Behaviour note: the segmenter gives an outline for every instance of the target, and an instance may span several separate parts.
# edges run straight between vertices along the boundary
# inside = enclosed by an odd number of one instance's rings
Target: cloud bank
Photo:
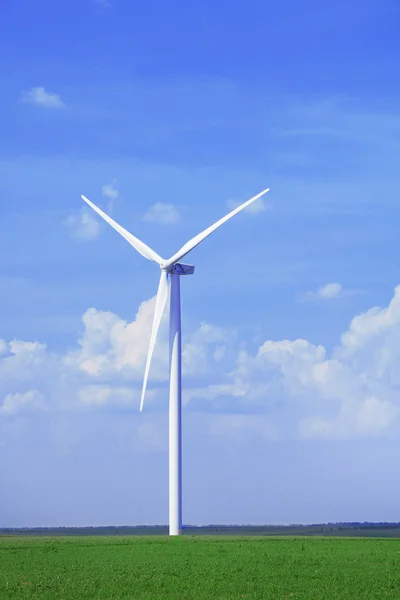
[[[346,439],[384,435],[397,435],[400,412],[398,364],[400,357],[400,285],[386,308],[375,307],[353,318],[336,348],[329,354],[325,348],[303,339],[273,341],[267,339],[254,353],[244,349],[235,332],[204,322],[184,339],[183,349],[184,397],[185,410],[209,416],[205,433],[212,435],[227,435],[253,429],[255,435],[266,436],[270,439]],[[53,353],[42,343],[16,340],[0,342],[0,419],[13,419],[28,411],[51,412],[93,410],[138,410],[140,390],[147,351],[155,298],[142,302],[132,323],[122,320],[116,314],[91,308],[82,316],[82,331],[75,347],[62,354]],[[164,319],[151,370],[147,409],[153,413],[167,411],[168,352],[166,323]]]

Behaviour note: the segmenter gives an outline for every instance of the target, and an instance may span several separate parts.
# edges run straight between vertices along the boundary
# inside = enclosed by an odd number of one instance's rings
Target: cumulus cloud
[[[338,283],[329,283],[317,289],[316,296],[320,299],[325,299],[340,298],[343,293],[343,286]]]
[[[107,209],[108,212],[112,212],[114,208],[114,203],[117,199],[119,196],[119,192],[116,186],[116,182],[115,179],[112,183],[106,184],[102,186],[102,193],[103,197],[108,198],[108,202]]]
[[[103,406],[110,404],[121,406],[123,405],[128,406],[135,404],[138,399],[137,391],[127,387],[115,387],[108,385],[101,385],[91,384],[82,386],[78,391],[78,398],[79,402],[86,406]]]
[[[186,341],[184,345],[182,355],[183,367],[185,375],[197,374],[211,372],[213,365],[217,365],[226,356],[227,344],[234,340],[234,332],[206,323],[202,323],[198,329]]]
[[[344,353],[354,355],[358,352],[369,347],[374,349],[374,363],[378,357],[376,354],[379,353],[385,360],[381,363],[383,368],[385,362],[390,361],[396,348],[395,344],[391,343],[390,352],[383,356],[379,348],[384,345],[386,346],[397,336],[400,325],[400,286],[396,286],[394,296],[388,306],[382,309],[378,307],[374,307],[367,311],[353,318],[350,324],[348,331],[343,334],[341,338]],[[379,343],[374,346],[370,343],[375,340]]]
[[[187,411],[195,411],[200,415],[209,415],[205,431],[212,435],[262,436],[272,440],[293,437],[336,439],[396,434],[400,418],[400,401],[398,394],[400,379],[398,368],[400,357],[400,285],[387,307],[371,309],[355,317],[341,337],[338,345],[331,353],[322,345],[314,344],[304,339],[286,340],[267,340],[253,353],[242,347],[234,332],[204,322],[183,340],[184,402]],[[122,320],[116,314],[91,308],[83,314],[81,335],[75,347],[63,355],[51,353],[44,344],[14,340],[3,344],[3,352],[0,356],[0,416],[16,418],[26,410],[90,410],[137,409],[153,314],[155,297],[141,304],[132,323]],[[168,370],[168,332],[164,319],[151,370],[148,400],[153,414],[166,409]]]
[[[261,420],[268,420],[269,426],[275,427],[275,435],[282,436],[296,432],[305,437],[340,439],[362,436],[380,435],[396,431],[395,425],[399,423],[400,402],[397,391],[400,381],[398,370],[400,355],[400,287],[397,287],[388,308],[374,308],[354,318],[341,338],[341,342],[330,355],[322,345],[316,345],[302,339],[274,341],[268,340],[261,345],[255,354],[242,350],[237,356],[235,368],[230,371],[228,382],[223,385],[208,386],[201,390],[186,390],[186,402],[197,409],[216,410],[230,408],[238,411],[259,412]]]
[[[155,304],[155,297],[141,304],[134,320],[130,323],[121,319],[116,315],[110,312],[99,311],[93,308],[88,310],[83,317],[84,332],[79,342],[79,349],[68,353],[64,358],[65,363],[74,369],[93,378],[117,378],[140,381],[142,377],[146,360]],[[168,354],[167,337],[164,319],[153,355],[152,372],[152,379],[165,381],[167,375]]]
[[[242,380],[257,380],[261,373],[270,383],[271,388],[266,390],[266,397],[273,395],[279,402],[289,404],[298,416],[299,431],[303,436],[325,438],[347,438],[366,435],[375,435],[388,431],[398,421],[400,404],[397,393],[397,387],[400,382],[397,366],[400,355],[399,347],[400,337],[400,287],[398,287],[392,300],[386,309],[375,308],[353,319],[347,332],[342,335],[340,344],[329,357],[326,349],[304,340],[267,341],[259,349],[256,356],[243,354],[237,369],[237,375]]]
[[[369,436],[379,434],[384,431],[397,421],[399,417],[399,407],[387,400],[381,400],[373,396],[368,396],[358,401],[353,401],[350,399],[342,405],[337,415],[330,419],[319,417],[311,417],[300,420],[300,431],[306,437],[311,437],[325,439],[346,439],[361,436]]]
[[[18,376],[21,383],[28,381],[40,370],[44,369],[49,366],[49,358],[46,352],[46,345],[38,342],[29,342],[17,340],[12,340],[7,345],[8,350],[0,360],[0,377],[3,382],[13,381]]]
[[[62,223],[64,227],[66,227],[69,232],[71,237],[83,241],[91,241],[98,238],[102,231],[102,224],[99,218],[95,215],[93,211],[86,206],[83,206],[79,212],[68,216]],[[113,182],[102,186],[102,195],[109,200],[106,208],[107,212],[112,213],[115,201],[119,196],[119,192],[116,186],[116,181],[114,180]]]
[[[60,96],[54,93],[47,92],[44,87],[33,87],[27,92],[23,92],[21,99],[24,102],[29,103],[45,108],[54,108],[56,109],[65,108],[65,105]]]
[[[107,184],[102,186],[102,192],[103,196],[110,198],[112,200],[114,200],[118,198],[119,193],[114,184]]]
[[[67,229],[73,238],[83,241],[90,241],[96,239],[100,235],[101,227],[99,220],[92,215],[86,207],[83,207],[77,214],[69,215],[63,222],[63,224]]]
[[[167,225],[174,224],[180,221],[180,215],[179,211],[173,204],[169,204],[157,202],[143,215],[143,220],[157,223],[163,225]]]
[[[30,390],[23,393],[10,393],[5,396],[0,406],[0,415],[7,416],[14,415],[23,410],[31,409],[36,410],[44,408],[44,396],[36,390]]]
[[[303,294],[299,299],[304,300],[313,301],[311,300],[326,301],[333,300],[355,295],[361,293],[360,290],[351,290],[343,288],[342,284],[335,282],[324,285],[320,287],[315,291],[309,291]]]

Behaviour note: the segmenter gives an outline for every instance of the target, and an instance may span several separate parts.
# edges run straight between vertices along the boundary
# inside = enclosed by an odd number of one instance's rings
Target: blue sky
[[[225,214],[233,203],[243,201],[268,186],[271,190],[264,203],[237,216],[190,255],[197,274],[182,281],[184,338],[184,522],[189,523],[282,523],[351,520],[400,520],[396,498],[400,490],[393,474],[398,466],[400,413],[398,366],[400,334],[398,162],[400,151],[398,4],[394,2],[264,2],[143,3],[134,7],[128,0],[52,2],[4,1],[0,13],[0,53],[3,58],[0,101],[0,179],[2,184],[0,234],[0,526],[166,523],[167,519],[167,333],[164,325],[150,377],[150,393],[143,414],[139,414],[139,394],[159,273],[81,203],[82,192],[165,257],[171,255],[187,240]]]

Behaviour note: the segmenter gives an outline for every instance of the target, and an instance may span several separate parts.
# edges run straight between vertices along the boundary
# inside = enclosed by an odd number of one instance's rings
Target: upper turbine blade
[[[224,217],[196,236],[189,241],[174,255],[167,261],[165,263],[165,267],[170,267],[175,264],[218,228],[232,217],[244,209],[269,191],[269,187],[236,208]]]
[[[137,238],[118,224],[111,218],[95,205],[87,198],[83,195],[80,197],[95,211],[117,231],[142,255],[146,258],[160,264],[163,262],[163,259],[153,250],[143,242]]]
[[[161,320],[165,307],[168,295],[168,275],[166,271],[161,271],[161,274],[156,298],[155,309],[150,340],[149,349],[146,364],[140,404],[140,411],[142,411],[151,361],[159,328]]]

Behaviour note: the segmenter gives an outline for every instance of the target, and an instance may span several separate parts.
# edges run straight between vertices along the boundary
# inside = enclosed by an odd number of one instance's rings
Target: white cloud
[[[179,222],[180,218],[180,214],[177,208],[172,204],[168,204],[157,202],[143,215],[143,220],[158,223],[163,225],[167,225],[172,224]]]
[[[44,108],[65,108],[65,103],[61,100],[60,96],[54,93],[47,92],[44,87],[34,87],[29,91],[23,93],[21,98],[23,102],[31,103]]]
[[[341,339],[344,351],[347,353],[354,353],[370,345],[372,340],[379,340],[379,345],[386,344],[390,341],[400,327],[400,286],[397,286],[393,297],[388,307],[383,309],[375,307],[353,318],[350,324],[349,330],[343,334]],[[392,346],[391,351],[395,350]]]
[[[316,296],[320,299],[327,299],[338,298],[343,295],[343,288],[341,284],[337,283],[329,283],[317,289]]]
[[[226,352],[226,344],[233,341],[234,334],[222,328],[206,323],[202,323],[197,331],[192,334],[189,339],[186,339],[183,347],[182,358],[184,374],[187,375],[205,373],[211,373],[213,367],[212,364],[217,364],[224,356]]]
[[[399,419],[400,413],[400,407],[395,405],[387,400],[381,400],[373,396],[368,396],[358,402],[349,401],[343,404],[338,414],[334,417],[330,419],[319,417],[314,417],[301,419],[299,425],[300,431],[304,437],[308,437],[324,439],[344,439],[353,438],[359,436],[371,436],[380,434],[392,425]]]
[[[114,406],[127,406],[137,404],[139,398],[135,390],[125,387],[113,387],[109,385],[100,385],[93,384],[80,387],[78,394],[79,401],[84,405],[89,406],[104,406],[110,404]]]
[[[237,410],[246,412],[259,411],[260,427],[268,423],[269,435],[286,436],[299,434],[304,437],[339,439],[395,433],[400,422],[400,399],[398,395],[400,376],[398,369],[400,358],[400,285],[387,308],[374,308],[353,319],[347,332],[342,335],[341,343],[330,356],[325,348],[301,339],[263,342],[255,355],[242,350],[237,354],[236,367],[229,372],[228,383],[208,386],[203,389],[191,389],[185,391],[185,403],[207,411],[228,407],[233,411]],[[228,401],[220,403],[225,396]]]
[[[112,200],[114,200],[118,198],[119,194],[118,190],[116,188],[113,184],[107,184],[102,186],[102,192],[103,196],[107,197]]]
[[[44,409],[44,396],[36,390],[30,390],[23,393],[10,393],[6,395],[0,407],[0,415],[10,416],[14,415],[23,410],[30,409]]]
[[[102,223],[92,210],[85,206],[84,206],[78,211],[80,212],[68,216],[62,223],[66,227],[73,238],[83,241],[91,241],[97,239],[100,235],[102,231]],[[110,200],[106,208],[107,212],[112,213],[114,206],[114,202],[119,196],[119,192],[115,185],[115,181],[111,182],[113,183],[102,185],[102,195]]]
[[[375,308],[355,317],[342,337],[339,346],[330,353],[321,345],[313,344],[304,339],[286,340],[266,340],[255,353],[243,349],[234,332],[205,323],[183,339],[184,403],[187,410],[197,411],[201,422],[201,414],[210,413],[204,432],[214,435],[256,435],[273,439],[299,437],[335,439],[396,434],[400,421],[399,374],[400,350],[400,285],[386,308]],[[141,304],[134,320],[128,323],[111,312],[90,309],[83,315],[83,332],[76,346],[64,355],[51,354],[44,344],[14,340],[4,345],[9,351],[0,355],[0,398],[4,397],[0,414],[4,416],[46,407],[46,411],[137,409],[155,302],[153,298]],[[148,401],[152,406],[152,415],[166,408],[168,369],[168,331],[164,320],[150,375]]]
[[[302,300],[310,300],[327,301],[335,299],[340,299],[346,297],[353,296],[362,293],[362,290],[350,289],[344,289],[340,283],[333,282],[324,285],[320,287],[315,291],[309,291],[303,294],[300,298]]]
[[[71,236],[82,241],[90,241],[95,239],[100,235],[101,227],[99,220],[94,217],[85,206],[78,213],[67,217],[63,222],[63,224],[68,230]]]
[[[69,366],[85,374],[97,379],[102,377],[123,378],[141,380],[143,374],[147,353],[154,311],[155,297],[141,304],[134,320],[130,323],[120,319],[114,314],[110,312],[99,311],[93,308],[86,311],[83,317],[84,331],[79,343],[80,348],[67,354],[64,359]],[[152,369],[152,379],[165,380],[167,375],[168,351],[165,327],[161,326],[160,334],[154,351]]]
[[[103,185],[102,188],[102,195],[107,198],[109,199],[108,205],[107,206],[107,210],[108,212],[112,212],[114,208],[114,204],[115,200],[119,197],[119,192],[116,186],[116,182],[115,179],[112,183]]]
[[[49,358],[46,354],[46,345],[35,342],[28,342],[17,340],[13,340],[8,344],[9,354],[4,355],[0,360],[0,379],[4,381],[14,380],[15,377],[19,377],[20,381],[24,382],[28,380],[40,370],[49,366]]]

